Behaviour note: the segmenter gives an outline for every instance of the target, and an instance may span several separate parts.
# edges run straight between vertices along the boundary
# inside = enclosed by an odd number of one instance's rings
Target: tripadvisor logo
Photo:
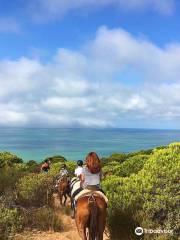
[[[169,234],[173,235],[173,230],[161,229],[148,229],[144,228],[144,230],[142,227],[138,227],[136,228],[135,229],[135,233],[137,236],[141,236],[143,233],[146,234]]]
[[[138,236],[141,236],[143,233],[143,228],[139,227],[138,226],[135,230],[135,234]]]

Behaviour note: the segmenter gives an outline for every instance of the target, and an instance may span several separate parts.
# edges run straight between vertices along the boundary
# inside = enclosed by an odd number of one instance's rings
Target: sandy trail
[[[56,195],[54,195],[54,204],[57,211],[60,214],[63,225],[63,230],[60,232],[53,232],[49,231],[47,232],[41,231],[37,231],[25,232],[21,234],[15,235],[17,236],[13,239],[16,240],[81,240],[78,234],[75,222],[75,220],[71,218],[72,217],[67,215],[62,207],[60,207],[59,201]],[[105,234],[104,236],[104,240],[108,240],[108,239]]]

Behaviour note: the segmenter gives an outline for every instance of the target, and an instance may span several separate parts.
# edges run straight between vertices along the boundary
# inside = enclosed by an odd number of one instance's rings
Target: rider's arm
[[[84,173],[82,173],[79,175],[80,181],[80,186],[82,187],[85,180]]]

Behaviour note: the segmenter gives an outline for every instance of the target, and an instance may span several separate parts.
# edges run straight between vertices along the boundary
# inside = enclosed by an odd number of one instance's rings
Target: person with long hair
[[[101,161],[98,156],[95,152],[91,152],[87,155],[86,160],[86,165],[83,169],[82,173],[80,176],[81,183],[82,187],[91,190],[96,190],[100,189],[100,182],[102,178],[102,172],[101,167],[102,169],[101,162]]]

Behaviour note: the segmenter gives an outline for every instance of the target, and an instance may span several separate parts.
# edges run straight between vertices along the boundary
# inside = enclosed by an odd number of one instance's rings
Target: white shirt
[[[83,169],[84,179],[85,177],[84,186],[86,187],[88,185],[99,185],[100,183],[100,172],[98,173],[92,174],[87,167],[84,167]]]
[[[68,175],[68,173],[67,169],[61,169],[59,173],[60,176],[62,177],[66,175]]]
[[[75,170],[74,174],[78,177],[82,174],[83,170],[83,167],[79,166],[75,169]]]

